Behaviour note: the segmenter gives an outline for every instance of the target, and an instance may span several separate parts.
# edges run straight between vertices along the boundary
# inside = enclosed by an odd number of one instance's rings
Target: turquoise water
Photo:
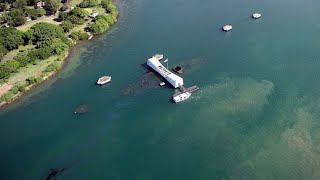
[[[199,1],[167,0],[158,1],[144,0],[119,1],[120,13],[119,22],[107,33],[77,48],[71,58],[68,65],[60,74],[43,84],[14,104],[0,112],[0,179],[8,180],[25,179],[45,179],[52,168],[63,171],[56,175],[55,179],[250,179],[320,179],[320,155],[320,59],[320,39],[319,2],[312,0],[301,1],[277,0],[263,1],[205,0]],[[175,89],[157,86],[160,81],[156,76],[149,73],[143,66],[147,58],[156,53],[164,53],[169,59],[169,66],[180,65],[186,68],[183,76],[186,86],[198,85],[200,90],[194,93],[190,99],[180,104],[174,104],[169,100]],[[112,75],[112,83],[101,88],[94,85],[95,80],[103,75]],[[89,112],[84,114],[74,114],[75,109],[80,105],[89,106]],[[224,33],[219,29],[226,23],[234,25],[232,32]],[[262,12],[262,18],[256,21],[249,17],[256,11]]]

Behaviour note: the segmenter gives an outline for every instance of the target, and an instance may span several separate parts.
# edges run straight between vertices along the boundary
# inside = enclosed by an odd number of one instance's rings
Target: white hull
[[[173,101],[176,103],[183,101],[187,99],[191,96],[191,93],[187,92],[183,93],[182,93],[178,95],[174,96],[173,97]]]
[[[98,85],[104,85],[110,82],[111,82],[111,77],[109,76],[104,76],[100,78],[99,78],[97,82]]]

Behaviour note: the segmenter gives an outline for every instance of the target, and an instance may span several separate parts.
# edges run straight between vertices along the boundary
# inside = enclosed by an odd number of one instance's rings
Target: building
[[[38,3],[37,1],[36,7],[39,8],[43,8],[45,6],[45,2],[39,1]]]
[[[96,12],[94,12],[90,14],[89,17],[94,18],[98,16],[100,14]]]
[[[163,77],[175,88],[177,88],[183,85],[183,78],[180,77],[174,74],[164,67],[159,61],[160,60],[164,57],[163,56],[162,54],[157,54],[147,60],[147,65],[157,72],[158,73]]]

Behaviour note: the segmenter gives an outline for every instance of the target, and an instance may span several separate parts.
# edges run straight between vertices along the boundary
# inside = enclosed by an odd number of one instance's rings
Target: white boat
[[[228,31],[232,30],[233,27],[230,25],[224,25],[222,29],[224,30],[222,31]]]
[[[189,92],[186,92],[176,95],[173,96],[173,101],[176,103],[183,101],[187,99],[191,96],[191,93]]]
[[[255,13],[251,16],[255,19],[257,19],[261,17],[261,14],[257,13]]]
[[[97,82],[98,85],[103,85],[109,83],[111,80],[111,76],[103,76],[99,78]]]

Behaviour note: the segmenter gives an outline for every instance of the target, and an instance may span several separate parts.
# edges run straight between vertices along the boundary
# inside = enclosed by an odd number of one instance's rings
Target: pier
[[[199,90],[199,87],[197,86],[193,86],[186,88],[183,85],[183,78],[182,78],[175,74],[169,71],[168,68],[165,67],[159,62],[164,59],[162,54],[156,54],[147,60],[147,65],[158,73],[164,78],[175,88],[179,89],[180,92],[177,93],[173,95],[173,101],[177,103],[185,100],[189,98],[190,97],[192,92]],[[162,86],[166,83],[163,82],[159,84]],[[168,60],[166,59],[164,62],[165,62]]]
[[[195,85],[187,88],[186,88],[183,86],[179,86],[178,88],[180,92],[179,92],[175,94],[174,95],[174,96],[187,92],[191,93],[196,91],[199,90],[199,87]]]

